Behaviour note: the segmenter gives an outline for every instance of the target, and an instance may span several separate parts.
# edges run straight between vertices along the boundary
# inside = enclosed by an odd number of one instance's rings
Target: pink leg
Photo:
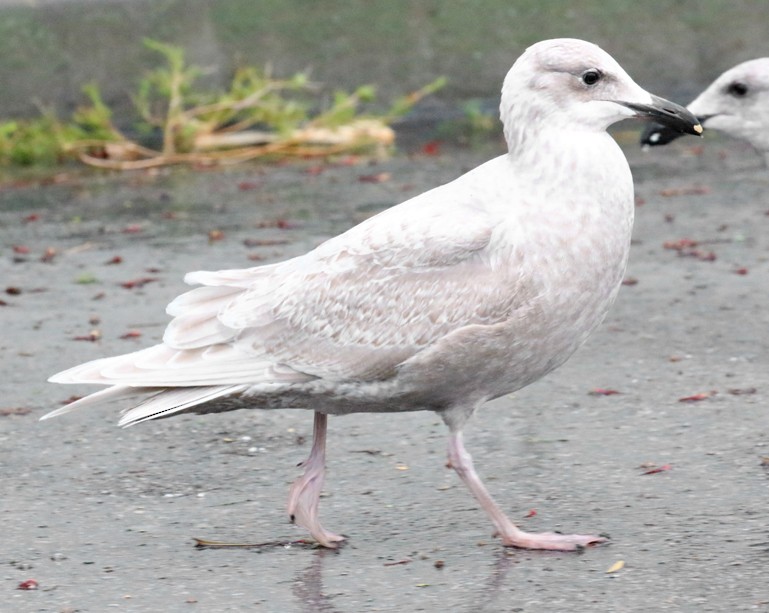
[[[318,519],[318,506],[325,475],[325,445],[327,421],[327,415],[315,411],[314,418],[314,427],[312,448],[308,459],[300,465],[304,467],[304,474],[293,482],[290,490],[287,508],[291,521],[307,529],[320,545],[331,548],[335,548],[337,543],[344,540],[344,537],[325,530]]]
[[[571,535],[556,533],[527,533],[521,530],[512,523],[493,500],[475,471],[470,454],[464,449],[462,432],[452,432],[449,440],[448,453],[449,464],[457,473],[478,501],[489,516],[502,540],[503,545],[508,546],[529,549],[540,549],[569,551],[604,542],[608,540],[602,537],[585,535]]]

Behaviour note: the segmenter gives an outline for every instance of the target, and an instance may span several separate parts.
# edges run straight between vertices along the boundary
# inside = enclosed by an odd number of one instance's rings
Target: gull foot
[[[535,533],[528,533],[519,531],[512,535],[502,537],[502,542],[504,546],[524,549],[541,550],[574,551],[608,542],[608,538],[595,535],[564,534],[555,532]]]
[[[345,540],[345,537],[326,530],[321,524],[318,517],[318,504],[323,481],[323,469],[319,470],[310,470],[293,483],[289,496],[288,511],[291,522],[308,530],[312,536],[321,546],[329,548],[336,548],[338,543]]]

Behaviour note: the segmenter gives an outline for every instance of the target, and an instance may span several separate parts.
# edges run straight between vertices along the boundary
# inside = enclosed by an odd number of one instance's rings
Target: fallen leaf
[[[84,335],[80,335],[73,337],[73,340],[78,341],[86,341],[93,342],[98,341],[101,337],[101,332],[97,329],[92,329],[88,334]]]
[[[33,213],[28,215],[23,218],[23,222],[26,223],[35,222],[40,220],[40,215],[36,213]]]
[[[134,234],[143,232],[143,226],[139,222],[134,224],[130,224],[124,227],[120,232],[127,234]]]
[[[252,190],[261,187],[261,182],[256,180],[246,180],[238,183],[237,186],[239,190],[244,191]]]
[[[611,565],[605,572],[608,574],[617,572],[624,568],[625,564],[623,560],[618,560],[618,561]]]
[[[674,188],[667,188],[660,191],[660,195],[667,197],[689,195],[702,195],[710,193],[711,189],[707,186],[698,186],[689,186]]]
[[[709,398],[717,394],[717,390],[711,390],[713,391],[699,393],[692,395],[684,397],[678,399],[678,402],[696,402],[704,400]]]
[[[22,245],[13,245],[12,248],[13,252],[17,254],[22,254],[20,255],[28,254],[30,251],[29,247]]]
[[[0,417],[15,416],[20,416],[29,414],[32,410],[26,407],[15,407],[11,408],[0,408]]]
[[[120,264],[123,262],[123,258],[119,255],[115,255],[109,260],[104,264],[109,265],[115,265]]]
[[[209,243],[222,240],[225,238],[224,232],[218,229],[208,231],[208,239]]]
[[[670,464],[666,464],[659,467],[649,469],[643,472],[642,475],[649,475],[656,474],[667,471],[671,470],[672,466]]]
[[[638,279],[634,277],[627,277],[622,280],[622,285],[627,286],[633,286],[638,284]]]
[[[90,273],[84,273],[75,278],[75,283],[80,284],[93,284],[99,282],[94,275]]]
[[[588,392],[588,395],[593,396],[604,396],[617,395],[622,393],[613,389],[596,388]]]
[[[34,579],[29,579],[19,583],[15,589],[28,591],[33,590],[37,590],[39,586],[38,582]]]
[[[437,155],[440,153],[441,142],[437,140],[429,141],[422,145],[421,150],[423,154],[432,156]]]
[[[10,286],[5,289],[5,292],[9,295],[20,295],[22,292],[21,288],[14,286]]]
[[[252,247],[270,246],[283,245],[291,242],[287,239],[258,239],[246,238],[243,242],[244,246],[251,248]]]
[[[403,565],[408,564],[412,562],[412,560],[408,558],[406,558],[401,560],[392,562],[388,562],[384,563],[384,566],[390,566]]]
[[[143,277],[139,278],[120,283],[120,286],[126,289],[140,288],[149,283],[158,281],[159,279],[155,277]]]
[[[263,221],[256,224],[256,228],[269,228],[288,229],[292,229],[296,228],[300,225],[296,222],[281,218],[269,221]]]
[[[700,243],[696,240],[684,238],[674,241],[667,241],[663,243],[663,248],[677,251],[679,256],[694,257],[702,261],[713,261],[717,259],[715,252],[701,250],[696,248]]]
[[[362,175],[358,177],[359,182],[372,183],[381,183],[389,181],[391,178],[391,173],[387,172],[374,173],[376,174]]]
[[[534,509],[530,509],[526,515],[524,516],[527,518],[533,517],[537,515],[537,511]]]
[[[52,262],[57,254],[57,250],[52,247],[47,247],[41,257],[41,262],[47,263]]]
[[[734,270],[734,273],[740,275],[747,275],[749,271],[747,267],[741,267]]]
[[[663,244],[663,248],[668,249],[680,251],[684,249],[695,247],[699,244],[699,241],[691,239],[686,238],[682,238],[674,241],[665,241]]]
[[[120,336],[119,338],[124,340],[138,338],[142,336],[142,332],[141,332],[137,330],[129,330]]]

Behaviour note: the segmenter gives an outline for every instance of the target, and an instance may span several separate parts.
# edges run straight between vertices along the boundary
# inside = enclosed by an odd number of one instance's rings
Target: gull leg
[[[541,549],[569,551],[605,542],[606,538],[588,535],[570,535],[551,532],[545,533],[527,533],[521,530],[513,524],[494,501],[475,471],[470,454],[464,449],[462,432],[451,432],[448,448],[448,458],[449,464],[456,472],[489,516],[502,540],[503,545],[527,549]]]
[[[304,468],[304,474],[293,482],[290,490],[287,508],[291,521],[307,529],[320,545],[331,548],[335,548],[338,542],[343,541],[344,537],[325,530],[318,519],[318,511],[319,499],[325,476],[325,446],[327,423],[327,415],[315,411],[314,418],[313,445],[308,459],[301,464]]]

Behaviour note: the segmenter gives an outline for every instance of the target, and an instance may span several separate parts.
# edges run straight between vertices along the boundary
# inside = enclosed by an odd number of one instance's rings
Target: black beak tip
[[[620,103],[636,112],[636,117],[654,121],[662,126],[658,130],[664,130],[674,133],[702,135],[703,129],[698,118],[685,108],[662,98],[652,96],[651,104],[624,102]],[[655,137],[653,129],[648,131],[649,139],[658,141],[663,137]],[[649,144],[663,144],[659,142]]]
[[[660,146],[668,144],[684,135],[686,132],[672,128],[656,122],[647,122],[640,136],[640,145],[645,146]]]

